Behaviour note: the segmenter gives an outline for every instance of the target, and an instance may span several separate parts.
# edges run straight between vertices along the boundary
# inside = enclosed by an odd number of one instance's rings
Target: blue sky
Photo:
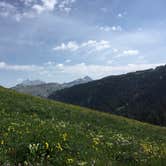
[[[164,0],[85,0],[0,0],[0,85],[10,87],[20,82],[25,79],[40,79],[49,82],[66,82],[87,75],[95,79],[110,75],[118,74],[155,67],[166,63],[166,30],[166,1]]]

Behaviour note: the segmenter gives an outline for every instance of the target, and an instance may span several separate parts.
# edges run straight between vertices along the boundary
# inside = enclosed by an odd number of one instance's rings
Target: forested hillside
[[[124,75],[114,76],[107,77],[100,80],[91,82],[86,84],[76,86],[56,92],[49,96],[50,99],[52,99],[74,104],[81,105],[79,106],[84,106],[102,111],[124,116],[142,121],[148,122],[154,124],[166,126],[166,66],[161,66],[154,69],[125,74]]]

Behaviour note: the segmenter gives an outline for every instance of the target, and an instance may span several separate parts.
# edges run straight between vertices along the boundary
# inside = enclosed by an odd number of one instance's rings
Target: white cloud
[[[0,2],[0,16],[7,17],[7,16],[12,15],[16,13],[16,9],[15,6],[12,5],[12,4],[5,2]]]
[[[69,7],[65,7],[64,10],[66,13],[71,13],[69,12],[73,9]]]
[[[33,18],[37,16],[42,13],[47,12],[51,12],[55,10],[60,11],[62,11],[68,13],[70,12],[72,8],[72,4],[76,2],[76,0],[19,0],[23,3],[20,5],[24,5],[22,6],[22,10],[17,6],[16,5],[9,2],[0,2],[0,16],[3,17],[9,17],[13,18],[18,22],[24,18]]]
[[[65,44],[66,43],[63,43],[60,45],[53,48],[53,50],[58,51],[76,51],[80,49],[89,49],[93,51],[100,51],[111,48],[110,42],[108,41],[103,40],[99,41],[93,40],[89,40],[89,41],[78,44],[77,42],[73,41],[69,41],[69,42]]]
[[[43,4],[44,7],[48,10],[52,11],[57,3],[57,0],[42,0]]]
[[[139,54],[139,50],[125,50],[124,49],[123,54],[127,56],[138,55]]]
[[[42,66],[30,65],[14,65],[8,64],[4,62],[0,62],[0,68],[1,70],[5,70],[20,71],[36,71],[43,70],[43,67]]]
[[[95,47],[97,51],[98,49],[98,51],[107,49],[111,48],[110,42],[108,41],[103,40],[99,42],[96,42]]]
[[[125,12],[120,13],[119,12],[117,16],[118,18],[122,18],[127,14],[126,10]]]
[[[11,4],[7,2],[0,2],[0,16],[3,17],[10,17],[14,19],[18,22],[23,18],[34,18],[35,14],[35,13],[30,10],[32,9],[27,10],[27,9],[22,8],[23,10],[20,11],[20,9],[12,4]],[[30,2],[34,2],[35,1],[26,0],[22,0],[22,3],[23,1],[26,7],[29,3],[30,5]]]
[[[111,27],[112,31],[122,31],[122,27],[120,26],[113,26]]]
[[[119,25],[117,26],[105,26],[97,27],[102,31],[107,32],[114,31],[121,32],[122,31],[122,27]]]
[[[72,8],[71,7],[72,4],[76,2],[76,0],[62,0],[59,4],[58,6],[61,11],[64,11],[68,13],[70,12]]]
[[[30,7],[32,4],[37,3],[37,0],[20,0],[20,2],[22,2],[26,7]]]
[[[120,12],[118,15],[119,18],[122,18],[123,16],[122,12],[121,14]]]
[[[56,65],[56,62],[54,61],[49,61],[43,64],[46,66],[49,66]]]
[[[57,64],[56,67],[59,67],[57,68],[61,69],[65,66],[62,64]]]
[[[90,41],[85,42],[80,45],[81,48],[91,48],[96,50],[97,51],[105,50],[106,49],[111,48],[110,42],[105,40],[98,41],[92,40],[88,40]]]
[[[65,60],[65,63],[70,63],[71,61],[72,60],[69,59]]]
[[[0,62],[0,68],[3,69],[5,67],[6,63],[4,62]]]
[[[56,4],[57,4],[57,0],[40,0],[42,1],[42,5],[36,4],[32,6],[32,9],[37,10],[35,11],[39,14],[45,11],[53,11]]]
[[[2,9],[3,10],[15,10],[15,7],[9,3],[5,2],[0,2],[0,6]]]
[[[63,43],[59,46],[54,47],[53,50],[58,51],[63,51],[67,50],[71,51],[75,51],[79,49],[79,45],[74,41],[69,41],[67,44]]]
[[[140,51],[139,53],[139,50],[124,50],[122,53],[118,54],[115,58],[123,57],[134,56],[139,55]]]

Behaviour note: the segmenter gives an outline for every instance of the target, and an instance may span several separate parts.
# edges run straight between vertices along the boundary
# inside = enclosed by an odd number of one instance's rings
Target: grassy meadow
[[[152,125],[121,117],[95,111],[80,107],[52,101],[17,93],[14,91],[0,88],[0,165],[5,166],[18,166],[16,165],[25,166],[73,166],[127,166],[129,165],[162,166],[166,165],[166,128]]]

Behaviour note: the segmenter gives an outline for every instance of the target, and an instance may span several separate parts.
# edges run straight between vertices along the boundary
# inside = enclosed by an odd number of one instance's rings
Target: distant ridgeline
[[[72,87],[72,86],[85,83],[92,81],[92,79],[90,77],[86,76],[86,77],[75,80],[71,82],[61,84],[59,83],[46,83],[42,81],[38,80],[30,81],[31,80],[26,80],[12,88],[13,89],[19,92],[32,95],[34,96],[38,96],[46,98],[51,94],[56,91],[59,90],[66,88]]]
[[[90,82],[85,84],[74,86],[70,88],[64,89],[56,92],[49,96],[50,99],[52,99],[83,106],[95,109],[106,112],[110,112],[115,114],[124,116],[142,121],[148,122],[154,124],[166,126],[166,66],[163,66],[148,70],[135,72],[117,76],[111,76],[104,78],[100,80]]]

